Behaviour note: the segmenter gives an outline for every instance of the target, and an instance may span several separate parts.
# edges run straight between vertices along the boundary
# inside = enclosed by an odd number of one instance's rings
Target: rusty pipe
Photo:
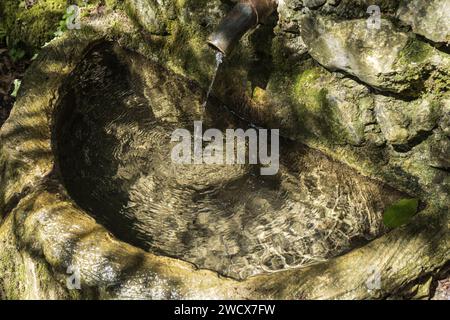
[[[215,31],[208,37],[208,44],[215,49],[221,52],[226,56],[230,54],[235,46],[246,32],[254,28],[272,14],[276,10],[277,4],[277,0],[240,0],[226,17],[221,22]]]

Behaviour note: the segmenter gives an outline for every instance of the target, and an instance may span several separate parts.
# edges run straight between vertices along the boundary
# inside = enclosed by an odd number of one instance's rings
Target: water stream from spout
[[[202,106],[204,107],[202,108],[206,108],[208,101],[209,97],[210,97],[217,74],[220,66],[223,61],[224,56],[223,53],[218,51],[216,54],[216,64],[215,69],[212,80],[209,87],[206,97],[206,99]]]

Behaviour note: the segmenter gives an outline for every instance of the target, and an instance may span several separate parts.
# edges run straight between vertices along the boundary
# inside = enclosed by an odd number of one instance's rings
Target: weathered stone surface
[[[450,170],[450,156],[449,158],[450,150],[450,138],[442,135],[438,135],[434,137],[433,142],[430,147],[430,151],[431,157],[430,166],[445,170]]]
[[[392,16],[395,12],[398,7],[399,1],[397,0],[380,0],[375,2],[371,0],[339,0],[333,1],[327,1],[327,5],[320,10],[324,13],[336,15],[342,18],[348,19],[363,18],[368,18],[369,16],[367,11],[369,7],[375,5],[379,6],[382,15],[388,16]]]
[[[350,79],[344,79],[337,74],[333,74],[319,66],[312,66],[299,71],[291,87],[285,85],[285,97],[273,98],[278,107],[266,108],[267,119],[273,119],[274,125],[281,123],[289,136],[294,137],[305,134],[310,134],[314,136],[332,140],[336,144],[362,145],[366,140],[366,126],[376,123],[373,112],[373,98],[367,88]],[[268,82],[267,95],[271,97],[277,97],[277,92],[281,89],[279,85],[279,79]]]
[[[375,112],[377,120],[386,139],[390,143],[395,146],[404,146],[416,140],[429,133],[436,127],[438,119],[441,113],[441,104],[435,100],[433,96],[410,102],[399,101],[389,97],[381,96],[375,96]]]
[[[446,136],[450,138],[450,97],[448,97],[442,101],[442,116],[440,122],[440,127],[442,131]]]
[[[410,25],[415,33],[419,34],[435,42],[450,42],[450,27],[449,23],[450,19],[450,0],[430,0],[426,1],[418,0],[402,0],[398,10],[397,15],[400,20]]]
[[[354,20],[339,22],[319,16],[306,15],[301,22],[301,34],[313,58],[326,67],[332,70],[342,70],[358,78],[369,85],[376,88],[400,93],[406,90],[415,90],[418,86],[417,82],[426,80],[427,75],[432,69],[441,68],[445,73],[449,64],[447,56],[442,56],[430,46],[409,38],[407,34],[396,30],[394,26],[387,20],[382,20],[380,29],[368,28],[366,20]]]
[[[317,8],[323,5],[328,1],[325,0],[307,0],[303,1],[303,3],[306,7],[314,9],[315,8]]]

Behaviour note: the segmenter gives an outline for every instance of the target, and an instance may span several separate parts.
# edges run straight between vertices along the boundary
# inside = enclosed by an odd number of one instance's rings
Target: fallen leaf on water
[[[418,199],[401,199],[390,206],[385,210],[383,220],[384,224],[388,227],[393,228],[399,227],[408,223],[416,214],[418,209],[419,201]]]

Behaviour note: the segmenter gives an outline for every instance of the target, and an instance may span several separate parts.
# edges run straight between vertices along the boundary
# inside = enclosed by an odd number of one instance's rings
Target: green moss
[[[393,80],[399,83],[410,86],[406,93],[414,97],[418,96],[422,92],[426,92],[440,95],[446,92],[450,82],[450,75],[448,65],[448,58],[430,45],[415,39],[410,39],[408,43],[402,51],[399,56],[397,63],[400,69],[405,70],[400,74],[398,74],[387,80]],[[441,61],[436,65],[435,61]]]
[[[324,110],[329,108],[327,97],[328,90],[322,86],[320,79],[323,71],[318,67],[313,67],[303,71],[296,77],[293,88],[293,95],[302,107],[297,110],[302,114],[307,112],[320,118],[324,115]]]
[[[324,140],[329,141],[332,145],[336,144],[345,143],[349,138],[348,130],[345,125],[341,123],[339,113],[333,101],[328,98],[329,92],[327,88],[334,80],[332,76],[320,66],[316,66],[310,63],[306,63],[302,68],[302,70],[292,77],[293,80],[289,90],[291,98],[289,103],[293,105],[297,118],[298,127],[297,131],[301,138],[306,142],[314,140]]]
[[[125,4],[125,0],[105,0],[106,7],[107,7],[111,9],[123,9]]]
[[[432,92],[438,96],[444,95],[448,90],[450,86],[450,73],[446,70],[438,70],[426,81],[425,85],[428,91]]]
[[[419,41],[415,39],[411,39],[405,47],[400,54],[400,61],[407,63],[421,63],[426,61],[430,56],[433,52],[433,48],[429,45],[423,42]]]
[[[8,240],[0,242],[0,291],[4,294],[6,299],[21,299],[24,289],[25,277],[25,268],[22,262],[20,255],[17,250],[17,246],[13,239],[14,239],[14,235],[9,232],[9,225],[5,226],[7,222],[12,222],[11,218],[9,221],[5,222],[0,230],[0,237]]]
[[[10,45],[17,46],[21,46],[27,49],[35,49],[40,47],[53,37],[53,32],[56,30],[58,23],[66,8],[67,4],[67,0],[40,0],[30,8],[26,8],[19,3],[21,2],[14,0],[3,0],[0,5],[0,14],[4,19],[4,26],[9,39]]]
[[[300,74],[297,76],[296,83],[296,89],[299,89],[303,87],[307,87],[311,85],[313,81],[317,80],[320,76],[320,72],[319,68],[312,68],[304,71]]]
[[[296,79],[294,86],[294,93],[295,97],[301,101],[304,105],[310,109],[316,110],[320,110],[324,101],[324,94],[326,98],[326,90],[323,88],[318,88],[316,85],[317,80],[321,77],[321,70],[315,67],[314,68],[308,69],[299,74]]]
[[[126,2],[124,7],[127,14],[132,20],[134,24],[148,34],[148,40],[147,44],[152,52],[152,55],[157,57],[159,61],[166,65],[178,73],[186,75],[193,79],[205,84],[209,81],[209,74],[214,65],[213,56],[212,52],[207,46],[205,40],[207,33],[200,27],[202,14],[192,14],[187,20],[184,16],[186,11],[204,10],[208,1],[192,1],[184,0],[161,6],[151,1],[145,4],[144,7],[149,10],[149,14],[143,14],[140,6],[136,5],[133,1]]]
[[[52,39],[61,19],[70,4],[78,4],[82,10],[81,17],[85,16],[88,12],[96,7],[102,0],[90,0],[87,4],[81,0],[72,1],[64,0],[40,0],[27,9],[22,2],[15,0],[2,0],[0,3],[0,14],[2,22],[1,28],[5,30],[8,41],[10,47],[20,47],[27,50],[30,53],[40,48],[47,42]],[[114,9],[122,6],[124,0],[106,0],[106,7]]]

